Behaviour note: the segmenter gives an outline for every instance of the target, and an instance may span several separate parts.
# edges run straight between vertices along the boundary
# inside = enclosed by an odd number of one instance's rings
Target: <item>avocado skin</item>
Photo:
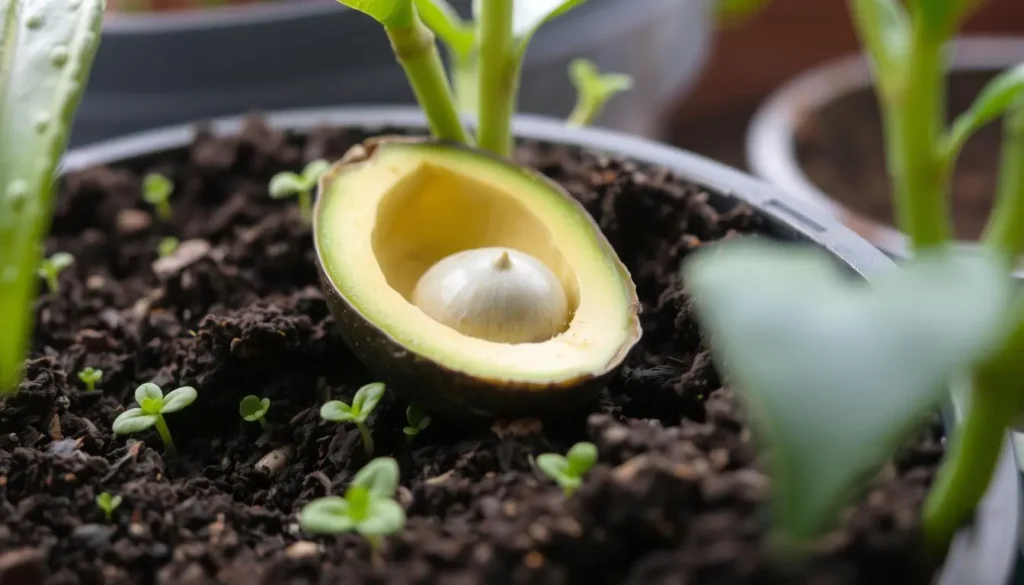
[[[451,369],[411,351],[378,328],[340,294],[326,273],[320,247],[316,245],[317,267],[323,293],[344,343],[379,379],[438,417],[470,422],[561,414],[584,407],[595,400],[600,391],[619,370],[625,357],[642,337],[639,315],[641,306],[629,272],[583,205],[548,178],[539,176],[578,209],[596,233],[603,252],[613,260],[622,279],[629,284],[629,322],[625,325],[629,331],[615,359],[605,368],[599,371],[552,383],[540,383],[486,378]],[[320,180],[321,189],[340,168],[369,159],[380,145],[390,142],[439,142],[429,138],[405,136],[381,136],[369,139],[351,148]],[[499,164],[518,166],[497,156],[484,152]],[[318,197],[315,206],[314,221],[319,220],[322,198]],[[470,147],[446,142],[446,146],[474,150]],[[538,173],[521,167],[522,172]]]

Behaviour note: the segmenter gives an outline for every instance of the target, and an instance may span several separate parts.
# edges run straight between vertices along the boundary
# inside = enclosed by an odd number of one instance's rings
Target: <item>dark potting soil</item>
[[[877,101],[873,90],[863,90],[845,95],[819,110],[807,112],[797,128],[796,144],[799,163],[813,184],[841,204],[867,218],[892,226],[895,220],[883,148],[884,144]],[[997,183],[1002,126],[998,122],[986,126],[968,141],[958,160],[951,187],[955,235],[964,240],[978,239],[985,228]],[[948,96],[951,117],[967,109],[993,74],[984,72],[954,73],[949,77]]]
[[[379,456],[394,456],[402,466],[399,499],[409,514],[405,531],[388,538],[378,560],[359,536],[310,537],[297,526],[296,512],[311,499],[341,492],[366,459],[355,427],[321,421],[317,409],[327,397],[347,399],[373,377],[342,344],[317,285],[311,238],[293,203],[269,200],[265,184],[274,173],[319,157],[337,158],[363,135],[326,127],[301,137],[272,130],[255,116],[238,136],[218,137],[201,130],[190,147],[120,167],[91,169],[65,178],[47,250],[72,252],[79,262],[62,276],[60,293],[42,296],[32,354],[19,394],[0,407],[0,581],[5,585],[181,584],[290,585],[370,583],[661,585],[927,583],[927,573],[918,562],[918,509],[943,449],[937,432],[929,432],[898,456],[802,571],[787,573],[772,563],[765,542],[765,503],[770,487],[736,395],[717,376],[675,272],[681,259],[704,242],[764,228],[746,205],[716,210],[699,188],[657,169],[561,147],[523,145],[518,157],[565,185],[593,213],[634,276],[643,304],[644,338],[621,372],[588,410],[555,420],[504,421],[482,429],[435,423],[411,442],[403,434],[405,402],[397,391],[389,390],[370,421]],[[153,431],[132,439],[111,435],[111,423],[145,380],[168,388],[193,384],[200,395],[191,407],[166,417],[182,457],[167,457]],[[601,460],[568,501],[557,486],[531,469],[530,455],[564,450],[581,439],[597,444]],[[141,174],[164,172],[178,185],[171,222],[157,220],[140,199]],[[269,436],[238,416],[238,402],[249,393],[271,398]],[[160,237],[174,234],[186,242],[170,260],[153,267]],[[125,499],[109,524],[93,501],[104,490]],[[74,374],[88,365],[105,371],[97,392],[86,392]]]

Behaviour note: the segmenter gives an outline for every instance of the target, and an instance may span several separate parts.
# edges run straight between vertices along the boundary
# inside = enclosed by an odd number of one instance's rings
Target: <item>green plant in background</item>
[[[577,90],[578,98],[575,106],[568,118],[568,124],[577,127],[589,125],[599,116],[605,105],[615,94],[631,89],[633,85],[633,80],[631,76],[619,73],[612,73],[602,74],[594,63],[585,59],[575,59],[570,64],[570,77]]]
[[[59,276],[61,272],[74,265],[75,259],[71,254],[64,252],[56,252],[48,258],[44,258],[41,262],[38,270],[38,274],[46,282],[48,289],[51,293],[55,293],[59,292]]]
[[[460,110],[477,116],[476,144],[481,148],[508,157],[512,150],[511,122],[516,108],[522,62],[531,39],[543,24],[582,4],[586,0],[553,0],[528,2],[521,0],[476,0],[473,5],[474,22],[465,22],[445,0],[339,0],[342,4],[370,15],[383,26],[424,112],[435,137],[470,144],[471,140],[458,115]],[[434,42],[436,35],[445,43],[453,65],[453,78],[458,97],[453,92]]]
[[[165,447],[167,453],[172,454],[177,451],[163,415],[180,411],[194,402],[197,397],[196,389],[187,386],[178,388],[165,395],[160,387],[152,383],[144,383],[135,390],[135,399],[139,407],[127,409],[114,420],[112,427],[114,433],[120,435],[138,433],[151,427],[155,427]]]
[[[299,516],[300,524],[305,531],[316,534],[336,534],[354,531],[367,539],[374,551],[378,551],[382,543],[381,537],[402,531],[405,523],[405,513],[401,505],[394,499],[399,482],[399,468],[397,462],[390,458],[377,458],[372,460],[355,475],[343,497],[329,496],[313,500],[302,509]]]
[[[164,258],[168,257],[174,254],[180,244],[180,242],[178,238],[172,236],[168,236],[161,239],[158,245],[158,253],[159,257]]]
[[[265,419],[265,416],[269,409],[271,401],[267,398],[263,398],[253,395],[248,395],[241,400],[239,407],[240,416],[246,421],[251,422],[258,422],[263,430],[266,432],[269,426]]]
[[[104,514],[108,522],[111,522],[114,511],[122,504],[123,498],[120,496],[115,496],[107,492],[103,492],[96,497],[96,505]]]
[[[598,455],[596,446],[587,442],[580,442],[571,447],[565,456],[555,453],[546,453],[539,455],[536,459],[536,465],[542,472],[561,486],[566,496],[570,496],[581,486],[583,477],[596,463]]]
[[[415,404],[410,404],[406,410],[406,416],[408,425],[403,428],[403,433],[409,437],[414,437],[427,428],[432,421],[432,417],[427,414],[422,408]]]
[[[158,173],[149,173],[143,179],[142,186],[143,200],[154,207],[158,217],[166,221],[172,219],[172,209],[170,205],[170,199],[174,191],[174,184],[170,179],[163,175]]]
[[[978,2],[967,0],[849,0],[853,20],[874,69],[899,228],[909,235],[914,257],[892,273],[877,275],[870,285],[841,273],[822,250],[750,241],[725,242],[714,246],[714,252],[699,252],[684,265],[684,277],[721,368],[746,398],[760,438],[772,451],[773,515],[780,550],[796,553],[833,526],[843,507],[862,491],[864,479],[872,476],[947,398],[951,387],[964,413],[923,510],[922,530],[933,555],[943,556],[955,532],[969,517],[989,484],[1010,424],[1024,406],[1024,296],[1015,291],[1010,274],[1024,248],[1024,65],[1007,70],[988,83],[971,107],[946,127],[946,45]],[[974,131],[1005,114],[1006,128],[996,202],[982,246],[966,250],[951,243],[949,180],[960,148]]]
[[[0,339],[0,394],[14,393],[19,382],[33,324],[31,305],[37,294],[36,272],[42,258],[42,241],[49,229],[53,205],[54,175],[68,139],[72,120],[88,78],[99,40],[104,8],[104,0],[83,0],[72,5],[64,0],[0,0],[0,41],[3,57],[0,61],[0,228],[0,315],[4,315],[4,332]]]
[[[324,160],[314,160],[307,164],[299,174],[288,171],[280,172],[273,176],[268,186],[270,196],[274,199],[282,199],[294,196],[298,197],[300,213],[303,221],[310,225],[312,221],[312,193],[315,188],[320,177],[330,168],[330,164]]]
[[[87,367],[77,373],[78,379],[86,385],[86,390],[89,392],[95,391],[97,383],[102,380],[104,371],[90,367]]]
[[[326,403],[321,407],[320,414],[322,419],[333,422],[354,422],[362,437],[364,447],[367,457],[372,457],[374,450],[374,444],[366,421],[382,398],[385,390],[385,385],[381,383],[370,383],[362,387],[355,393],[351,405],[338,400],[333,400]]]

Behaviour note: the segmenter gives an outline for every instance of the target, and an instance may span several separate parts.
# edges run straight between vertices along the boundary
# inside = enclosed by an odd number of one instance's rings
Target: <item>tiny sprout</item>
[[[427,414],[416,404],[410,404],[406,410],[406,415],[408,426],[404,427],[403,432],[410,437],[414,437],[429,426],[433,418]]]
[[[119,415],[113,422],[113,433],[118,434],[132,434],[140,432],[154,426],[162,440],[168,453],[174,453],[176,449],[163,415],[180,411],[194,402],[197,396],[196,389],[187,386],[178,388],[165,395],[158,385],[151,383],[146,383],[139,386],[135,392],[135,398],[140,407],[128,409]]]
[[[39,276],[43,278],[46,282],[49,290],[54,293],[59,292],[59,274],[74,264],[75,260],[71,254],[64,252],[57,252],[48,258],[44,259],[38,271]]]
[[[307,164],[299,174],[288,171],[281,172],[273,176],[268,187],[271,199],[282,199],[297,195],[299,200],[300,214],[307,224],[312,222],[312,192],[321,176],[329,169],[330,165],[327,161],[318,159]]]
[[[177,249],[180,243],[179,239],[172,236],[162,238],[158,246],[158,253],[161,258],[165,258],[171,256]]]
[[[86,385],[86,390],[90,392],[94,391],[96,388],[96,383],[102,380],[103,375],[103,371],[91,367],[87,367],[77,373],[77,378]]]
[[[324,420],[335,422],[354,422],[361,433],[367,457],[372,457],[374,449],[373,441],[365,421],[375,408],[381,399],[385,390],[385,385],[381,383],[370,383],[362,387],[355,393],[351,406],[341,401],[333,400],[326,403],[321,407],[320,414]]]
[[[566,496],[569,496],[579,488],[582,482],[582,476],[597,462],[597,449],[592,443],[581,442],[574,445],[565,456],[554,453],[546,453],[539,455],[536,459],[536,465],[543,473],[552,479],[562,487]]]
[[[241,400],[239,407],[239,411],[242,418],[249,422],[258,422],[264,431],[268,431],[268,424],[264,418],[269,409],[271,401],[267,398],[263,398],[253,395],[248,395]]]
[[[379,550],[382,536],[391,535],[403,529],[405,522],[405,513],[402,507],[394,498],[399,483],[399,468],[395,459],[384,457],[373,459],[356,474],[346,491],[344,497],[330,496],[317,499],[306,505],[300,512],[300,524],[305,531],[315,534],[334,534],[355,531],[367,539],[374,551]]]
[[[600,114],[607,102],[616,94],[631,89],[633,85],[633,78],[627,74],[613,73],[602,74],[592,62],[586,59],[575,59],[570,64],[570,77],[577,90],[578,95],[576,104],[567,121],[570,126],[579,127],[591,124]]]
[[[146,175],[143,181],[143,200],[154,206],[158,215],[161,219],[168,220],[171,218],[172,214],[169,201],[175,187],[169,178],[157,173],[151,173]]]
[[[96,506],[104,513],[109,523],[112,519],[113,512],[121,505],[123,498],[120,496],[115,496],[107,492],[102,492],[96,498]]]

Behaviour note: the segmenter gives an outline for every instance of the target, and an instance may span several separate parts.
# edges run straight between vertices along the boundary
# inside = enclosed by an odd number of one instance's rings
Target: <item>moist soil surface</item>
[[[562,147],[522,144],[516,156],[564,185],[592,213],[633,274],[642,303],[644,337],[620,373],[587,409],[555,419],[504,421],[473,428],[436,421],[411,441],[402,432],[406,402],[391,388],[369,421],[379,456],[394,456],[402,468],[398,499],[409,515],[405,531],[386,539],[379,557],[356,535],[313,537],[299,527],[295,514],[312,498],[341,493],[366,459],[356,427],[322,421],[317,411],[326,398],[345,399],[374,378],[341,342],[318,285],[311,237],[293,202],[270,200],[265,186],[272,175],[319,157],[336,158],[365,135],[326,126],[302,136],[273,131],[254,115],[239,135],[219,137],[200,127],[188,149],[76,173],[65,179],[46,252],[71,251],[78,262],[61,276],[59,292],[38,299],[33,350],[19,393],[0,408],[0,576],[3,585],[152,584],[304,585],[333,583],[556,584],[926,584],[931,571],[918,563],[918,510],[943,448],[934,429],[903,450],[802,569],[782,570],[768,556],[765,503],[771,487],[737,397],[717,376],[676,273],[680,260],[705,242],[766,229],[747,206],[714,207],[702,190],[661,170]],[[195,404],[166,418],[181,454],[167,457],[155,431],[128,438],[111,434],[111,422],[132,403],[135,387],[149,380],[168,390],[187,383],[199,391]],[[531,457],[585,440],[597,444],[600,461],[571,498],[531,467]],[[141,176],[155,170],[174,179],[173,220],[161,221],[140,198]],[[238,403],[248,393],[270,398],[269,433],[239,417]],[[124,497],[109,523],[93,501],[103,491]],[[89,365],[105,372],[96,392],[87,392],[75,373]],[[173,235],[184,242],[175,255],[154,265],[160,238]]]
[[[884,155],[884,143],[876,96],[872,90],[861,90],[841,97],[819,110],[808,112],[797,127],[796,145],[799,162],[810,180],[823,192],[847,208],[867,218],[892,226],[895,221],[890,187]],[[985,228],[997,183],[1002,126],[998,122],[986,126],[968,141],[958,159],[951,186],[954,228],[957,237],[966,240],[978,239]],[[948,85],[949,110],[952,116],[967,109],[992,75],[984,72],[950,74]]]

